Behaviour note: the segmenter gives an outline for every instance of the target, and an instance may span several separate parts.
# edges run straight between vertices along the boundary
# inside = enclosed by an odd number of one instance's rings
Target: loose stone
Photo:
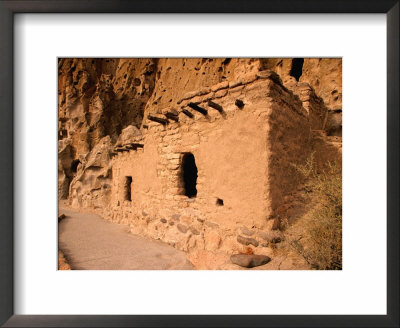
[[[251,254],[253,255],[243,254],[235,254],[230,257],[232,263],[236,264],[243,267],[250,268],[263,265],[266,264],[271,261],[271,260],[272,259],[267,256],[263,255],[257,255]]]
[[[259,242],[253,238],[249,238],[239,235],[237,237],[237,241],[242,244],[247,246],[248,245],[253,245],[258,248]]]

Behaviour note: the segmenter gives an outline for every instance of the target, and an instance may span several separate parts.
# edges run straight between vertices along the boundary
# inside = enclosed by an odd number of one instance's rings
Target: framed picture
[[[1,218],[0,323],[5,326],[200,326],[360,326],[399,326],[398,252],[399,84],[399,1],[277,1],[263,2],[247,1],[187,3],[180,1],[167,2],[109,1],[16,1],[0,1],[1,39],[1,148]],[[342,107],[343,111],[343,152],[342,147]]]

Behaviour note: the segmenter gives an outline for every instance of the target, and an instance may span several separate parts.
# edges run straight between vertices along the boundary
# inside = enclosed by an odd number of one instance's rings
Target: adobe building
[[[160,240],[193,254],[200,251],[223,252],[232,254],[246,247],[258,248],[260,254],[270,231],[277,228],[292,194],[299,182],[294,164],[303,164],[315,147],[314,130],[322,129],[327,110],[308,84],[294,81],[290,91],[283,85],[278,75],[271,71],[263,71],[247,75],[237,81],[228,81],[186,94],[181,100],[157,114],[148,115],[144,120],[140,129],[130,126],[123,131],[112,154],[112,183],[110,194],[110,205],[100,210],[102,215],[113,222],[129,223],[132,232]]]

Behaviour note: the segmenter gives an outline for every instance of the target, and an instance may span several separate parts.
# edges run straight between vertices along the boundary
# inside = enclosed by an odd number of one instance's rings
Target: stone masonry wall
[[[194,253],[206,251],[231,253],[243,251],[250,247],[254,253],[268,253],[270,231],[278,228],[279,222],[275,211],[285,202],[285,197],[298,182],[290,173],[293,163],[301,162],[312,151],[311,126],[322,120],[324,108],[316,106],[303,106],[311,97],[304,97],[304,102],[291,91],[284,87],[278,75],[270,70],[245,75],[241,80],[222,83],[186,94],[172,107],[164,108],[161,112],[178,114],[167,122],[162,114],[156,116],[163,124],[146,119],[141,128],[143,136],[141,140],[136,137],[135,142],[139,147],[117,148],[112,161],[112,196],[111,205],[102,211],[102,215],[114,222],[129,223],[132,232],[162,240],[180,249]],[[184,195],[181,166],[184,153],[190,153],[194,155],[198,172],[196,198],[190,198]],[[126,177],[132,177],[130,196],[132,201],[126,200]],[[208,111],[205,115],[190,108],[189,103],[193,103]],[[208,105],[210,100],[223,108],[218,110]],[[189,110],[193,117],[186,116],[181,110]],[[216,201],[223,200],[223,206]]]

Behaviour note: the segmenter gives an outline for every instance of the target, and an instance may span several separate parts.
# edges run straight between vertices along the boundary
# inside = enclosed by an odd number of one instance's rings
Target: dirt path
[[[59,247],[65,255],[72,269],[81,270],[152,270],[156,269],[165,270],[187,270],[194,269],[193,265],[186,259],[186,254],[166,244],[129,233],[127,225],[120,225],[111,223],[94,214],[74,211],[62,208],[59,213],[65,213],[66,217],[59,224]]]

